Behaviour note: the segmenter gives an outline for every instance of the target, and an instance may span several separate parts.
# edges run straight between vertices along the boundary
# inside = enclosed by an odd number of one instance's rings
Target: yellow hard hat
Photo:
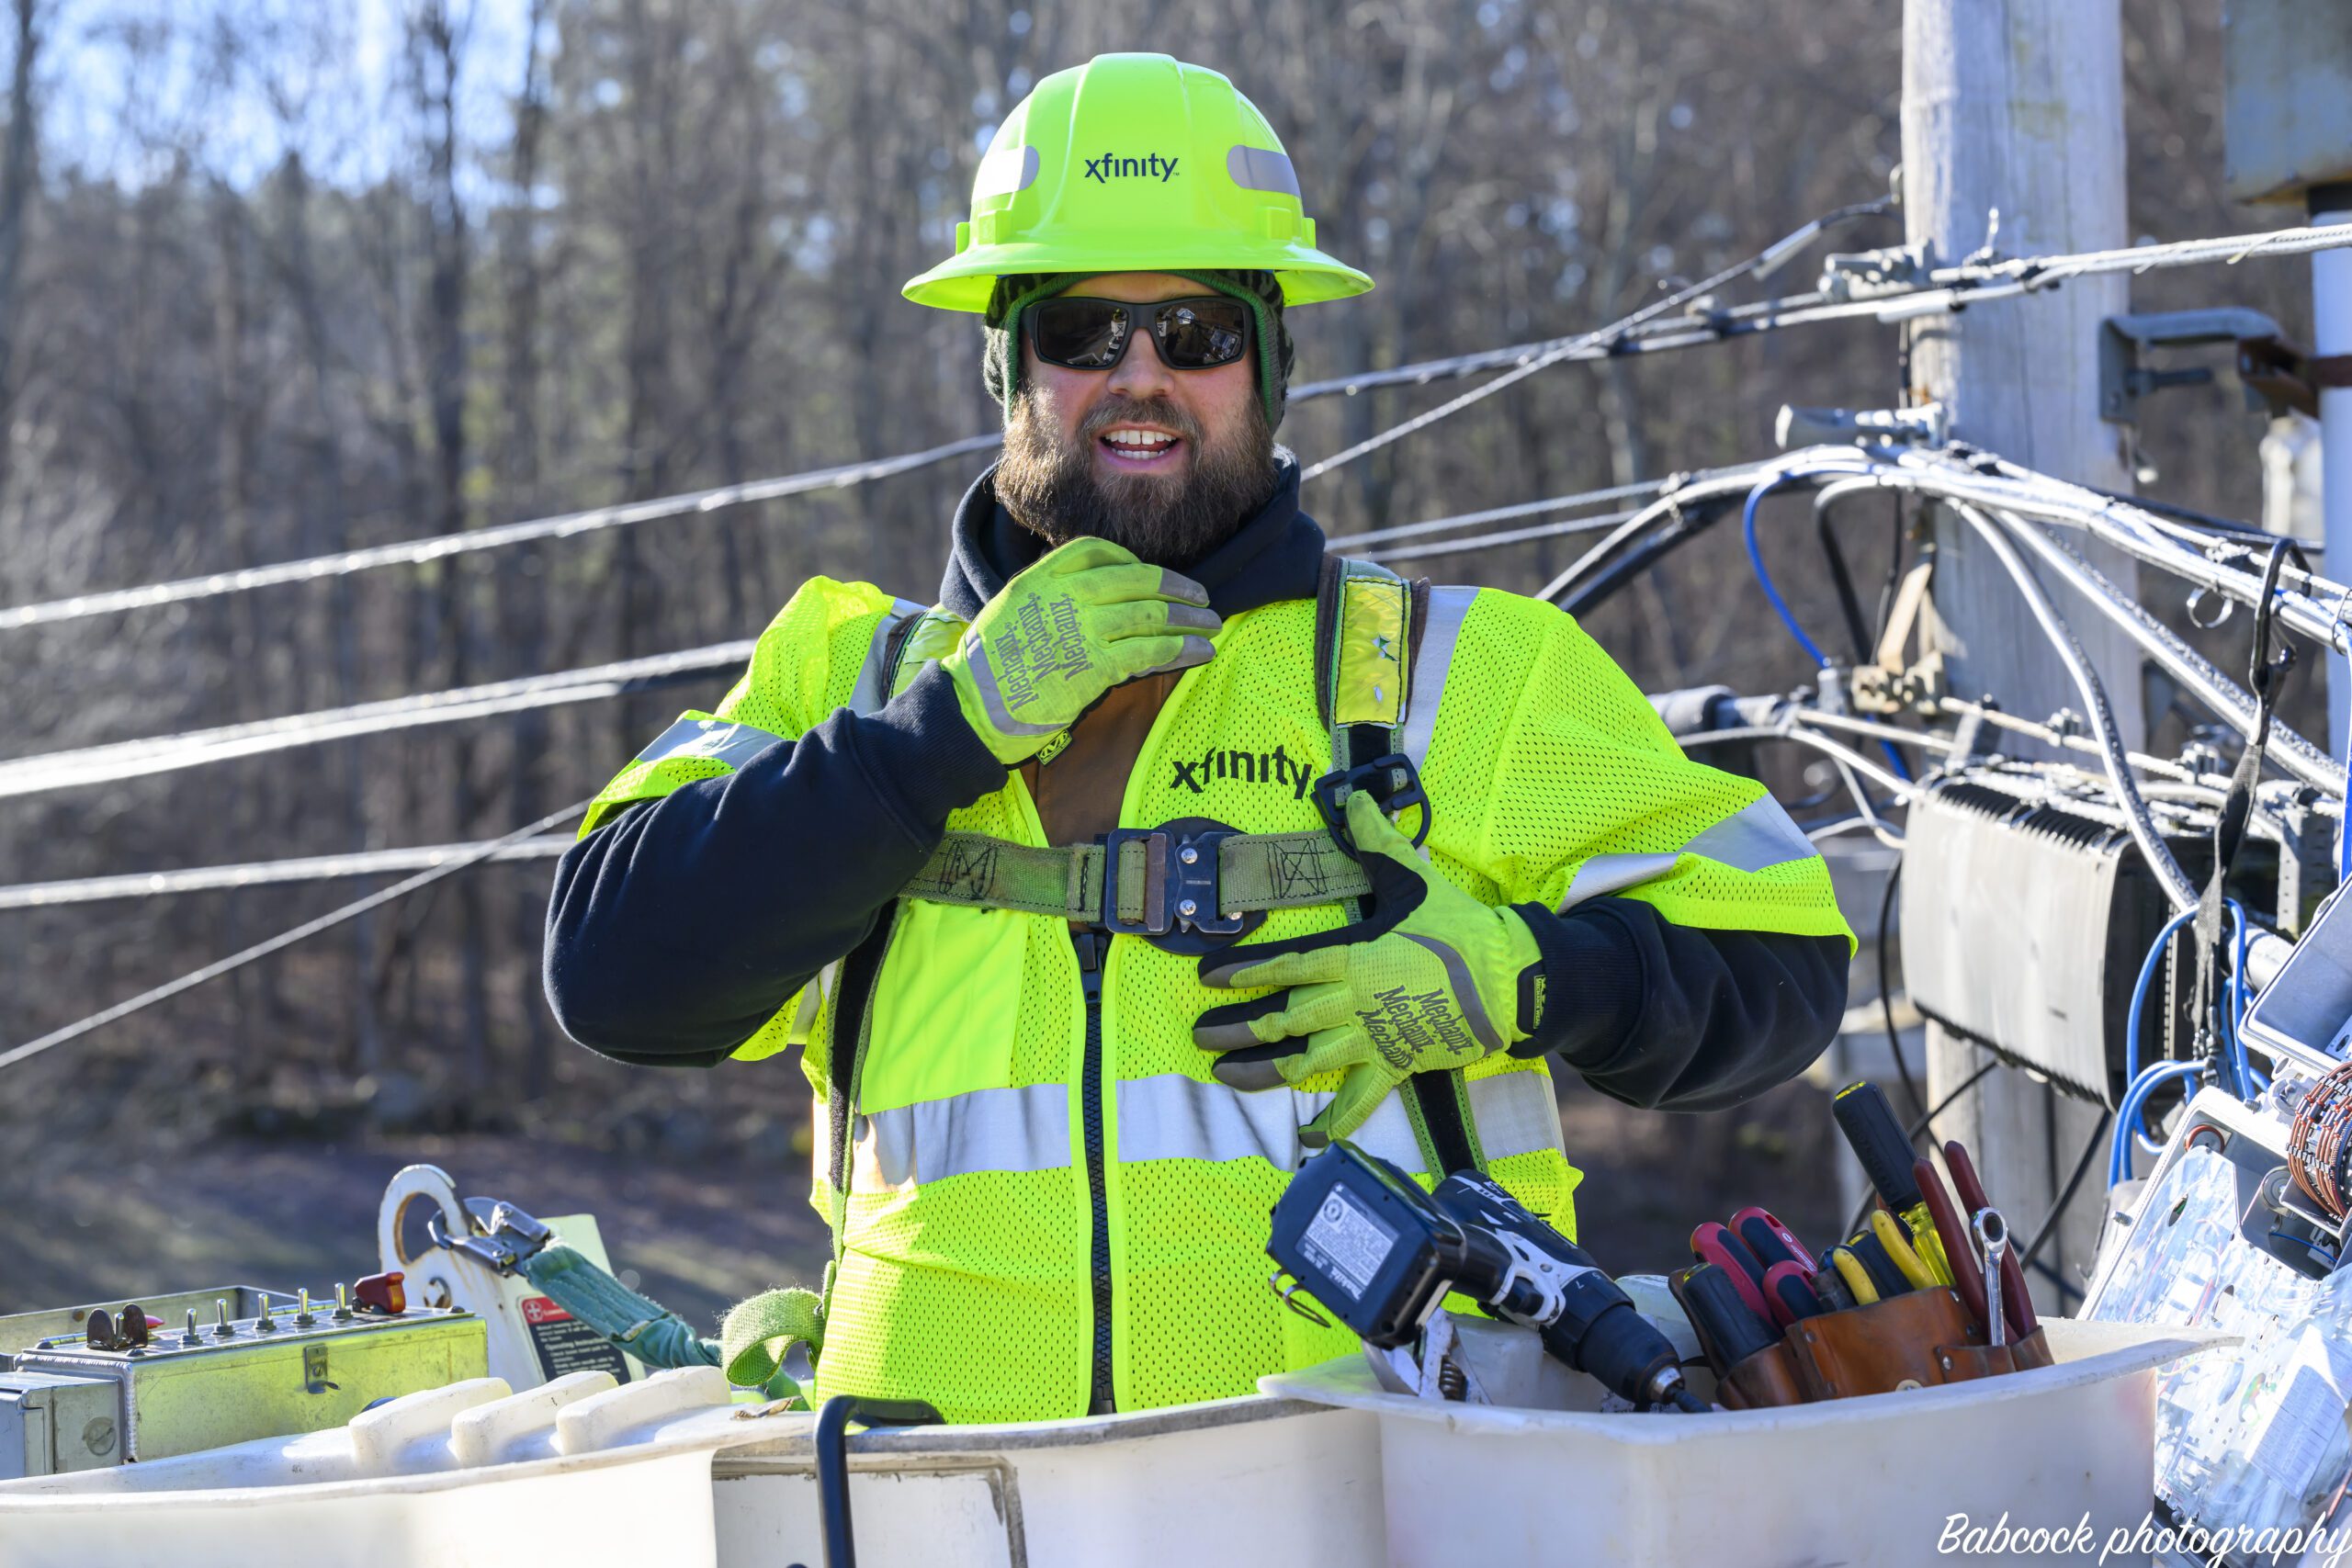
[[[983,312],[998,276],[1225,269],[1272,272],[1289,305],[1348,297],[1372,288],[1370,277],[1315,248],[1315,223],[1305,215],[1294,166],[1261,114],[1221,74],[1161,54],[1109,54],[1044,78],[1001,125],[974,177],[970,221],[957,224],[956,254],[904,285],[907,299],[940,309]]]

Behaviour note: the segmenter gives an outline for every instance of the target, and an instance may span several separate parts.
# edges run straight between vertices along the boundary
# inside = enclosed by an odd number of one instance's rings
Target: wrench
[[[2002,1266],[2010,1243],[2005,1219],[1998,1211],[1988,1206],[1976,1211],[1972,1218],[1972,1231],[1982,1251],[1987,1330],[1991,1347],[2004,1344],[2006,1325],[2001,1303]]]

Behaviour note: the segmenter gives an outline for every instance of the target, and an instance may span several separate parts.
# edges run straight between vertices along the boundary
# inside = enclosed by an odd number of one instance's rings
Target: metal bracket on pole
[[[1775,441],[1783,448],[1833,443],[1878,444],[1942,446],[1948,439],[1948,413],[1942,402],[1930,402],[1914,407],[1892,410],[1863,410],[1782,405],[1775,421]]]
[[[2221,343],[2239,344],[2241,375],[2246,371],[2248,352],[2255,344],[2282,343],[2278,323],[2261,312],[2247,308],[2223,307],[2165,312],[2123,314],[2105,319],[2100,336],[2100,417],[2110,423],[2136,423],[2139,399],[2167,387],[2209,384],[2214,378],[2210,366],[2167,370],[2143,368],[2139,360],[2145,350]],[[2245,390],[2249,410],[2263,407],[2265,396],[2250,379]]]
[[[1856,667],[1848,682],[1853,705],[1858,712],[1894,715],[1907,709],[1923,716],[1937,716],[1948,690],[1941,651],[1941,626],[1929,593],[1934,562],[1932,555],[1910,569],[1900,585],[1872,662]],[[1920,649],[1917,660],[1906,660],[1905,649],[1917,631]]]

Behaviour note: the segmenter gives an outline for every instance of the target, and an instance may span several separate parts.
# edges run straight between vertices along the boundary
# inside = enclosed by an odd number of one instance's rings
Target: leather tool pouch
[[[1792,1405],[1805,1402],[1806,1395],[1797,1375],[1794,1359],[1786,1341],[1758,1350],[1736,1365],[1718,1382],[1718,1398],[1729,1409],[1745,1409]]]
[[[1784,1343],[1803,1400],[1811,1402],[1959,1382],[2052,1364],[2045,1337],[2039,1329],[2018,1342],[1988,1348],[1984,1334],[1949,1287],[1913,1291],[1875,1303],[1803,1319],[1787,1329]]]

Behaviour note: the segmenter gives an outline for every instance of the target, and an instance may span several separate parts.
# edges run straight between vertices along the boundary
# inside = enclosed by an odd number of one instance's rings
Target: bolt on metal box
[[[486,1376],[486,1333],[483,1319],[470,1313],[417,1308],[395,1315],[316,1307],[303,1323],[292,1310],[266,1308],[252,1317],[232,1318],[220,1308],[209,1316],[188,1309],[187,1325],[156,1329],[143,1348],[94,1348],[83,1338],[44,1340],[17,1354],[17,1371],[105,1380],[110,1385],[125,1460],[155,1460],[266,1437],[296,1434],[340,1426],[378,1400]]]
[[[64,1473],[106,1467],[119,1462],[121,1455],[119,1389],[111,1380],[37,1372],[0,1373],[0,1481]]]

